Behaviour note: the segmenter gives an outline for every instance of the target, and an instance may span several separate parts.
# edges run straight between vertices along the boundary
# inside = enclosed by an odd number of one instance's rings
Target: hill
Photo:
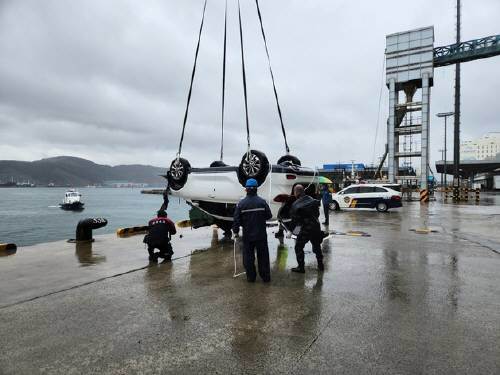
[[[16,182],[29,182],[44,186],[53,183],[58,186],[75,186],[102,185],[110,181],[124,181],[134,183],[144,183],[152,185],[165,185],[165,179],[158,175],[165,174],[166,169],[147,165],[121,165],[115,166],[101,165],[85,159],[74,157],[62,156],[29,162],[5,160],[0,160],[0,182],[5,182],[13,180]]]

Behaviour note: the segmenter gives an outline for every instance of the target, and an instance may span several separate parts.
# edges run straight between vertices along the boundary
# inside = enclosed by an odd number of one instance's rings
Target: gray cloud
[[[166,166],[176,154],[203,0],[169,1],[42,1],[0,1],[0,159],[30,160],[63,154],[80,156],[108,164],[142,163]],[[436,45],[451,44],[454,38],[454,1],[396,1],[372,2],[362,1],[276,0],[261,3],[276,79],[292,152],[309,165],[354,159],[369,163],[377,156],[383,153],[386,131],[387,91],[384,86],[377,141],[375,137],[386,34],[429,25],[435,25]],[[218,157],[220,137],[220,103],[223,15],[223,1],[211,0],[208,7],[183,154],[196,165],[205,165]],[[253,147],[265,151],[273,161],[283,154],[284,148],[254,2],[242,1],[244,20],[250,115]],[[473,137],[499,128],[500,116],[496,109],[500,88],[499,57],[463,65],[462,137]],[[226,162],[237,163],[246,148],[246,142],[235,2],[230,2],[227,98],[225,145]],[[463,40],[498,34],[499,1],[482,0],[463,4]],[[431,157],[437,160],[442,141],[442,124],[433,114],[453,108],[453,67],[436,69],[432,100]]]

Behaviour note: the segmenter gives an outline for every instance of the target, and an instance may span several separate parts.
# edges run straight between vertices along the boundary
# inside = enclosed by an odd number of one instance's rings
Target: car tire
[[[287,166],[293,165],[297,166],[301,166],[301,161],[297,157],[288,154],[283,156],[278,159],[277,164]]]
[[[190,163],[186,159],[182,158],[177,158],[172,161],[170,166],[169,173],[169,187],[176,191],[181,189],[187,181],[188,175],[191,169]]]
[[[251,150],[244,154],[241,160],[238,170],[238,179],[241,185],[245,186],[247,180],[251,178],[257,180],[259,186],[264,182],[269,172],[270,167],[268,159],[264,153],[256,150]]]
[[[220,160],[216,160],[218,161],[215,161],[210,164],[210,168],[219,167],[225,167],[228,165],[226,164],[222,161]]]
[[[340,209],[339,204],[335,201],[333,201],[329,203],[329,209],[333,211],[339,211]]]
[[[388,207],[387,203],[383,202],[378,202],[376,205],[376,210],[379,212],[386,212],[388,211]]]

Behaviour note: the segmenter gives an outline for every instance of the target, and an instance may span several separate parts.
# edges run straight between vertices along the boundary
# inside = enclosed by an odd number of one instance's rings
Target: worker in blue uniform
[[[241,225],[243,232],[242,238],[243,242],[243,262],[248,282],[255,282],[256,278],[255,257],[255,250],[257,253],[258,271],[260,276],[264,282],[270,282],[271,278],[270,271],[270,265],[267,238],[266,221],[272,218],[272,213],[266,201],[257,195],[258,182],[253,178],[247,180],[245,185],[247,196],[238,203],[234,212],[233,233],[237,236]]]
[[[330,191],[327,184],[322,185],[321,196],[321,201],[322,203],[325,220],[322,225],[329,226],[329,210],[330,212],[329,206],[332,200]]]

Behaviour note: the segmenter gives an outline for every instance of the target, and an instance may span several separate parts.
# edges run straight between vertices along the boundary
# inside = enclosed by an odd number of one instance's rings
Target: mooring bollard
[[[93,241],[92,234],[92,230],[100,228],[106,226],[108,222],[105,218],[89,218],[80,220],[77,226],[76,231],[76,242],[83,241]]]
[[[0,256],[6,256],[15,254],[17,250],[17,245],[12,243],[0,243]]]

